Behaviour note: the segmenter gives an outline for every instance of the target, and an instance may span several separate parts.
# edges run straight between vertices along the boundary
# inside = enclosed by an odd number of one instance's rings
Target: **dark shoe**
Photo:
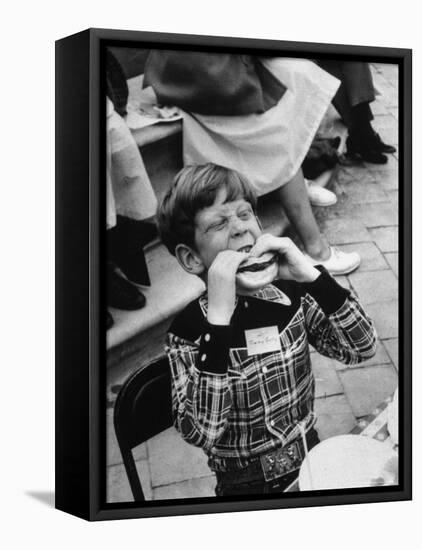
[[[108,305],[115,308],[129,311],[144,308],[146,301],[145,297],[137,287],[117,273],[114,269],[110,268],[109,267],[107,277],[107,301]]]
[[[372,144],[363,141],[361,142],[354,139],[349,136],[346,141],[347,151],[346,155],[349,159],[363,161],[375,164],[386,164],[388,161],[388,159],[385,154],[384,154],[372,146]]]
[[[109,311],[107,311],[106,324],[106,326],[107,330],[111,328],[114,325],[114,321],[112,316]]]
[[[396,152],[396,148],[394,146],[390,145],[384,143],[378,133],[374,132],[372,144],[372,147],[382,153],[387,153],[391,154]]]

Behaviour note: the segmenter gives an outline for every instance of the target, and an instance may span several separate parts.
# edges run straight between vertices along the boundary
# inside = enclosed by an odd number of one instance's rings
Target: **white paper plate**
[[[347,488],[367,487],[379,484],[376,480],[381,477],[385,464],[392,455],[392,449],[381,442],[365,436],[349,434],[330,438],[315,446],[309,453],[302,464],[299,475],[299,487],[301,491]]]

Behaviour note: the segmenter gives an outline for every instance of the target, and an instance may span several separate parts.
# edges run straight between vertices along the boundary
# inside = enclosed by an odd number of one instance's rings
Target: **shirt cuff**
[[[339,284],[335,280],[321,264],[314,267],[316,267],[321,273],[315,281],[305,284],[306,292],[312,296],[320,306],[326,315],[329,315],[339,310],[346,300],[350,295],[350,291],[346,289]]]
[[[198,361],[196,366],[200,371],[204,371],[215,374],[225,374],[228,369],[231,334],[231,329],[230,325],[214,325],[206,322],[203,333],[200,340]]]

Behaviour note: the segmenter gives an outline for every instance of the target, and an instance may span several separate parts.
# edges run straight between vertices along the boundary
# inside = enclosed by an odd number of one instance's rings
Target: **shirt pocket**
[[[247,417],[252,418],[261,413],[263,410],[259,384],[258,367],[259,362],[256,356],[248,356],[247,349],[240,349],[230,350],[230,365],[228,371],[233,403],[232,411],[236,414],[237,411],[245,419]]]
[[[286,369],[293,376],[291,382],[296,386],[302,383],[310,373],[309,346],[303,315],[299,315],[286,328],[280,336],[282,361]]]

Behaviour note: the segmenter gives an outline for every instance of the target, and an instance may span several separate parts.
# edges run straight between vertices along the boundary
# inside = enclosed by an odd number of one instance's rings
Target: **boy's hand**
[[[279,278],[287,280],[294,280],[298,282],[312,282],[321,274],[303,254],[290,238],[278,237],[268,234],[263,234],[257,240],[254,246],[250,252],[250,256],[259,256],[266,252],[274,252],[278,254]]]
[[[217,325],[229,325],[235,307],[236,287],[236,273],[239,266],[250,254],[229,250],[225,250],[218,254],[211,265],[208,271],[208,311],[207,318],[209,323]]]

